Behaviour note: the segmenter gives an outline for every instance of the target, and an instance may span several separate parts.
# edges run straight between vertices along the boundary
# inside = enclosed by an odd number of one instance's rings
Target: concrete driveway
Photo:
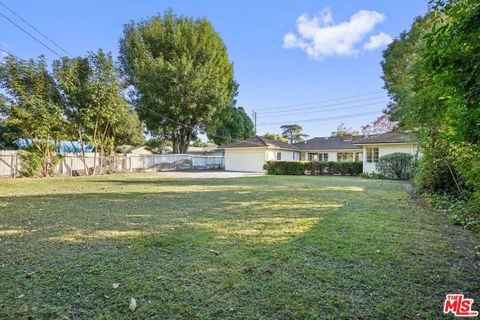
[[[187,172],[173,171],[167,172],[156,172],[155,175],[168,178],[193,179],[217,179],[234,178],[252,176],[258,176],[265,175],[265,173],[247,172],[220,171],[191,171]]]

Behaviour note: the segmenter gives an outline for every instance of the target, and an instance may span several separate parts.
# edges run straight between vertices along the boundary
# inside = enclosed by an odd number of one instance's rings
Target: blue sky
[[[256,110],[258,115],[258,133],[279,132],[282,123],[299,123],[310,136],[327,136],[341,122],[355,129],[375,119],[387,102],[386,94],[382,87],[380,62],[383,50],[388,42],[410,26],[414,18],[427,12],[427,1],[420,0],[398,1],[302,1],[298,0],[286,1],[203,1],[193,0],[171,1],[76,1],[48,0],[40,1],[0,0],[27,20],[73,55],[84,55],[88,51],[100,48],[118,55],[118,42],[122,33],[122,25],[133,19],[142,19],[171,8],[175,13],[208,18],[226,43],[229,55],[235,67],[235,76],[240,85],[238,102],[250,115],[252,110]],[[57,57],[0,16],[0,47],[23,58],[38,56],[43,53],[50,60]],[[1,6],[0,11],[20,23],[13,15]]]

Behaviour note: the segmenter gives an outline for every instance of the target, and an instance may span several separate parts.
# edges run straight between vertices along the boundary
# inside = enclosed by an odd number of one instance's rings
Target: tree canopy
[[[480,33],[480,3],[476,0],[463,0],[461,1],[435,1],[426,15],[417,19],[409,30],[401,34],[399,38],[392,42],[384,53],[384,60],[382,64],[385,84],[392,101],[387,110],[393,120],[399,121],[399,127],[417,132],[422,142],[422,157],[415,175],[415,183],[418,189],[451,194],[466,202],[462,210],[457,219],[468,226],[480,222],[480,168],[478,160],[480,156],[480,70],[480,43],[477,38]]]
[[[123,94],[123,86],[118,68],[116,67],[111,54],[99,50],[94,53],[90,53],[85,57],[72,58],[64,57],[53,62],[53,72],[50,71],[44,58],[25,60],[12,56],[7,56],[0,65],[0,86],[4,91],[0,96],[0,148],[12,147],[12,139],[25,138],[32,142],[23,158],[31,162],[32,166],[26,163],[24,167],[32,169],[28,172],[34,174],[38,167],[44,177],[48,175],[58,159],[55,153],[55,143],[63,139],[87,141],[95,146],[95,157],[99,151],[102,156],[113,150],[116,145],[124,143],[143,143],[143,126],[134,110],[129,110],[127,102]],[[102,166],[103,156],[99,162]],[[41,168],[36,165],[41,162]]]
[[[213,141],[218,145],[229,143],[236,140],[241,140],[246,139],[255,135],[254,125],[251,119],[246,113],[242,107],[231,106],[225,110],[224,116],[219,125],[215,130],[213,134],[209,132],[207,135],[209,139]]]
[[[128,110],[128,104],[123,94],[119,71],[114,62],[111,53],[104,53],[101,49],[94,53],[90,53],[85,57],[71,58],[65,57],[59,60],[55,60],[53,64],[54,74],[65,102],[64,112],[71,125],[71,135],[82,141],[87,140],[95,146],[95,152],[100,151],[101,155],[105,155],[105,151],[113,152],[115,146],[126,143],[133,144],[143,143],[143,127],[135,113]]]
[[[338,125],[335,131],[331,132],[331,136],[336,137],[340,137],[348,135],[359,135],[360,133],[359,131],[355,130],[354,130],[350,127],[345,127],[347,126],[343,123],[339,124],[341,125]]]
[[[163,16],[158,15],[138,22],[132,22],[124,26],[123,36],[120,42],[120,59],[123,71],[128,82],[133,88],[132,97],[141,120],[143,120],[152,135],[167,135],[171,139],[174,153],[186,152],[195,133],[202,131],[213,132],[215,127],[218,126],[221,114],[231,103],[236,87],[233,77],[233,66],[229,61],[225,45],[220,37],[207,19],[195,19],[184,16],[178,16],[167,10]]]
[[[283,125],[280,127],[282,131],[282,136],[291,144],[300,142],[304,140],[305,137],[306,139],[309,135],[302,133],[302,129],[303,130],[301,126],[297,124],[291,124],[289,125]]]
[[[2,126],[8,128],[15,128],[18,136],[31,139],[32,143],[30,150],[32,156],[37,159],[35,168],[41,171],[42,176],[48,175],[55,162],[54,148],[50,142],[62,139],[65,134],[64,128],[69,124],[63,116],[63,99],[52,76],[48,71],[46,62],[43,56],[36,60],[25,60],[8,55],[0,66],[0,87],[5,90],[5,94],[1,94],[0,101],[0,114],[3,118]]]
[[[389,115],[387,114],[382,114],[382,115],[378,117],[373,121],[363,126],[361,126],[362,134],[364,135],[379,134],[386,133],[394,131],[397,125],[397,123],[389,120]]]
[[[266,133],[262,136],[265,138],[279,141],[284,142],[288,142],[288,140],[286,138],[279,134],[271,133]]]
[[[35,140],[42,140],[61,139],[64,132],[65,120],[62,116],[62,109],[63,101],[60,93],[52,76],[47,69],[47,65],[43,55],[37,60],[32,59],[25,60],[8,55],[0,66],[0,86],[5,90],[6,94],[2,94],[0,100],[0,111],[4,117],[3,124],[9,126],[16,126],[20,131],[23,137]]]

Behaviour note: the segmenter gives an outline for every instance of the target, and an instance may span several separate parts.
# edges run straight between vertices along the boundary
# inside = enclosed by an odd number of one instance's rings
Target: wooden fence
[[[204,170],[219,170],[224,169],[224,156],[207,156],[183,154],[167,155],[161,155],[149,154],[145,155],[123,154],[116,154],[112,156],[101,158],[93,153],[87,153],[84,158],[81,153],[64,153],[55,169],[54,175],[72,176],[85,175],[85,169],[92,173],[94,169],[98,173],[144,172],[175,171]],[[0,176],[5,177],[22,177],[22,162],[17,151],[0,151]]]

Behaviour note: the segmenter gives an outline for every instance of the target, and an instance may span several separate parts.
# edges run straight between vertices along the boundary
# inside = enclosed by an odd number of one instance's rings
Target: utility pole
[[[256,112],[252,110],[252,115],[254,123],[254,128],[256,134],[257,131],[257,112]]]

